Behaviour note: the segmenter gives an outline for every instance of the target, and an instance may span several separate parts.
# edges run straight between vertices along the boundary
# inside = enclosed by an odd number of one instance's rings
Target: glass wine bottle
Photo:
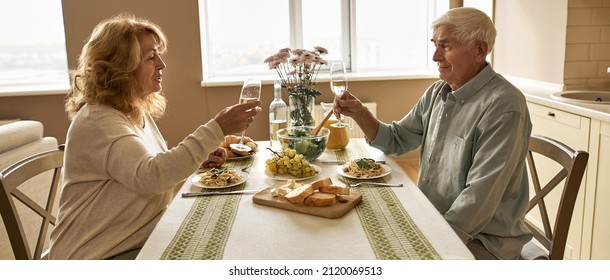
[[[269,107],[269,122],[270,144],[271,149],[277,150],[282,148],[278,140],[276,133],[279,130],[288,127],[288,108],[286,104],[283,100],[281,94],[282,92],[281,81],[275,79],[274,84],[274,99],[271,103]]]

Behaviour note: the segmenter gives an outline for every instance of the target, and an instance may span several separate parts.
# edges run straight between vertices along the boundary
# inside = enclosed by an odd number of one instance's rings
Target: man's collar
[[[475,94],[486,84],[498,74],[494,70],[487,61],[486,65],[476,76],[461,87],[453,92],[453,96],[457,99],[462,100],[467,100]]]

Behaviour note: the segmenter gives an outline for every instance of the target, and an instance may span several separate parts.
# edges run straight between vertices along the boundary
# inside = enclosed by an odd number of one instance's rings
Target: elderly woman
[[[441,79],[430,86],[411,111],[401,120],[386,124],[379,121],[350,92],[345,92],[340,99],[335,101],[335,112],[351,116],[363,130],[371,145],[388,153],[401,154],[421,146],[418,186],[452,227],[477,259],[518,259],[523,245],[533,237],[525,226],[524,221],[529,193],[525,159],[531,128],[531,124],[524,96],[520,91],[492,69],[486,58],[493,48],[496,32],[492,21],[483,12],[470,8],[457,8],[449,11],[433,23],[433,39],[435,50],[432,58],[437,64]]]
[[[169,150],[155,123],[156,119],[164,114],[166,99],[161,93],[162,85],[162,72],[166,66],[161,56],[166,51],[167,41],[159,26],[149,21],[125,14],[121,14],[98,24],[82,49],[77,70],[72,73],[72,88],[66,100],[66,110],[72,120],[67,136],[58,222],[51,235],[50,259],[103,259],[128,255],[133,258],[145,242],[173,196],[173,187],[198,169],[202,164],[216,166],[222,164],[226,158],[226,151],[218,148],[226,135],[237,133],[246,129],[260,111],[260,101],[227,107],[219,112],[212,120],[200,126],[177,146]]]

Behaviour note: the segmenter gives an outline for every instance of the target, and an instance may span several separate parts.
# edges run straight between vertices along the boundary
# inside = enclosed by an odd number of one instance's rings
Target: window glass
[[[342,50],[343,46],[342,37],[342,25],[341,0],[308,0],[302,2],[302,20],[303,48],[311,50],[316,46],[321,46],[327,49],[329,53],[325,58],[328,60],[341,60],[343,55]]]
[[[69,86],[69,80],[61,4],[61,0],[21,0],[4,3],[0,13],[0,26],[2,26],[2,36],[0,36],[0,95],[9,93],[66,90]]]
[[[257,0],[200,0],[200,6],[203,70],[205,80],[241,80],[246,75],[270,76],[275,74],[266,67],[263,60],[284,47],[311,49],[316,46],[325,47],[329,52],[327,60],[344,60],[352,72],[363,73],[374,72],[403,71],[428,73],[431,66],[430,23],[449,8],[449,0],[406,1],[386,0]]]
[[[381,70],[420,69],[427,68],[427,63],[430,59],[427,54],[430,28],[428,16],[428,1],[403,1],[381,0],[360,0],[355,2],[356,8],[355,37],[354,60],[352,64],[352,71]]]
[[[220,77],[259,74],[268,70],[263,62],[265,58],[276,52],[281,48],[289,46],[290,36],[289,32],[290,26],[288,8],[288,1],[280,0],[233,0],[227,1],[215,0],[200,1],[201,11],[200,16],[202,20],[201,32],[203,51],[204,76],[211,77]]]

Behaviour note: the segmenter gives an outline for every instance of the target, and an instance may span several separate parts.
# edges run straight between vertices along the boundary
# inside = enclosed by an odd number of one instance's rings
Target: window
[[[69,80],[61,4],[61,0],[21,0],[12,2],[0,11],[0,26],[2,26],[2,36],[0,36],[0,96],[12,95],[66,92],[69,87]]]
[[[243,80],[244,76],[265,76],[275,80],[275,73],[263,63],[264,59],[285,47],[311,49],[315,46],[322,46],[329,50],[326,60],[345,60],[352,75],[360,77],[410,75],[437,77],[436,66],[431,59],[433,47],[430,43],[431,34],[430,23],[449,9],[449,0],[396,1],[392,0],[199,0],[202,47],[203,84],[211,84]],[[474,6],[488,5],[493,0],[464,0],[465,5]]]

